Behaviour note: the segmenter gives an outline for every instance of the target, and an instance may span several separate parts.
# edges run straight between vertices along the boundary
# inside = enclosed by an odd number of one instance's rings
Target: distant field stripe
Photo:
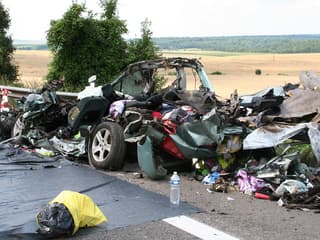
[[[239,239],[225,233],[212,227],[197,221],[193,219],[186,216],[179,216],[175,217],[169,218],[162,220],[174,226],[179,229],[180,229],[201,239],[206,240],[239,240]]]

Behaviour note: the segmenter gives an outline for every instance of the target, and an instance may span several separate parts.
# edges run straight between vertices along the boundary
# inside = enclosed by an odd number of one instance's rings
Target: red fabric
[[[176,132],[177,124],[176,124],[169,120],[165,120],[164,122],[163,120],[163,126],[165,131],[169,134],[175,134]]]
[[[171,138],[170,136],[167,136],[163,142],[162,143],[162,148],[167,152],[176,157],[180,159],[184,159],[184,157],[183,155]]]
[[[160,122],[162,119],[162,114],[159,112],[152,112],[152,118],[155,119],[159,120]]]

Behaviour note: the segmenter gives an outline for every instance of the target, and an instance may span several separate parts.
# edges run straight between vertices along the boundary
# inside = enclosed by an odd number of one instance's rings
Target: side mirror
[[[95,86],[96,76],[97,75],[95,75],[91,76],[88,80],[88,84],[89,82],[90,86],[94,87]]]
[[[96,75],[91,76],[88,80],[88,83],[91,83],[96,81]]]

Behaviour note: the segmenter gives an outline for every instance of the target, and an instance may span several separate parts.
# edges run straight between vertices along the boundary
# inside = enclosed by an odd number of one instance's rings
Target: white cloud
[[[239,0],[150,0],[118,0],[118,12],[121,19],[126,20],[129,32],[128,37],[140,36],[141,22],[147,17],[152,23],[151,28],[154,37],[179,36],[210,36],[233,35],[290,34],[319,33],[318,26],[318,15],[320,8],[320,1],[316,0]],[[45,39],[45,33],[49,28],[50,20],[61,18],[64,12],[68,9],[73,0],[30,0],[26,1],[18,0],[0,0],[9,9],[9,13],[12,20],[10,31],[15,39]],[[95,12],[100,12],[99,0],[86,0],[87,7]],[[85,2],[85,0],[78,0],[78,2]]]

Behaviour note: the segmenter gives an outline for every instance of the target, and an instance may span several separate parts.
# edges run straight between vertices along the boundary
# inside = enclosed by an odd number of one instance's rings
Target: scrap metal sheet
[[[243,149],[245,150],[254,149],[267,148],[276,146],[288,139],[296,135],[302,131],[310,125],[307,123],[299,123],[301,124],[293,125],[279,125],[281,124],[275,125],[264,126],[255,130],[246,137],[243,142]]]
[[[316,73],[313,71],[302,71],[300,74],[300,81],[305,89],[319,89],[320,87],[320,80]]]
[[[280,106],[280,115],[277,117],[288,118],[297,118],[306,116],[312,114],[318,113],[320,108],[320,90],[301,89],[297,89],[297,91],[293,91],[293,95],[285,100],[284,101]]]

